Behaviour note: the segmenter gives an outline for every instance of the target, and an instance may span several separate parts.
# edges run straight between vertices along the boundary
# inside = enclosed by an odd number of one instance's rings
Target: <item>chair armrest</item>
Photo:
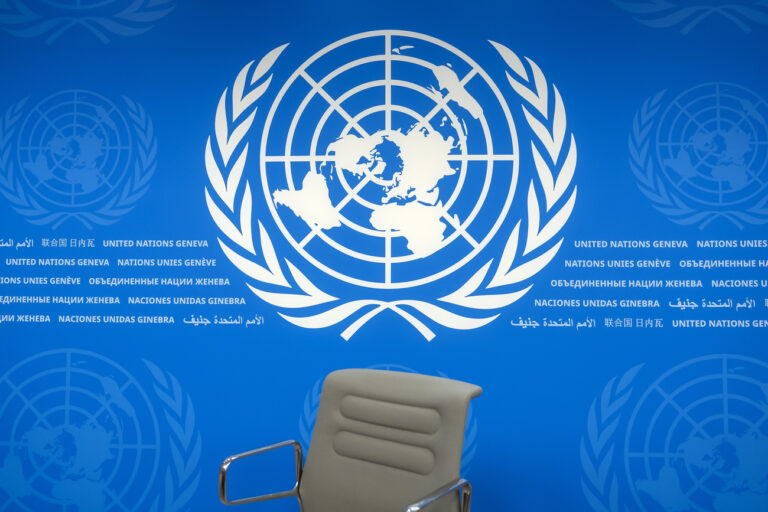
[[[470,508],[471,492],[471,486],[470,482],[462,478],[460,478],[443,486],[429,494],[419,501],[407,507],[406,512],[417,512],[421,510],[436,501],[454,492],[459,492],[459,502],[460,512],[469,512]]]
[[[294,496],[298,497],[298,490],[301,478],[303,464],[302,449],[300,444],[294,440],[286,441],[239,454],[231,456],[224,460],[219,469],[219,498],[221,502],[227,505],[235,505]],[[226,484],[227,474],[230,464],[234,461],[290,445],[294,446],[296,465],[296,482],[293,488],[287,491],[246,498],[231,500],[227,498]]]

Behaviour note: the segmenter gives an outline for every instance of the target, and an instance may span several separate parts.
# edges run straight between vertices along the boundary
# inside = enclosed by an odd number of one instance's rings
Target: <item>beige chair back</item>
[[[376,370],[355,369],[332,372],[325,380],[314,430],[299,490],[304,512],[404,512],[407,506],[419,500],[429,493],[459,477],[464,431],[469,401],[481,393],[481,387],[459,381],[410,373]],[[429,512],[457,512],[458,506],[457,497],[451,495],[428,507]]]

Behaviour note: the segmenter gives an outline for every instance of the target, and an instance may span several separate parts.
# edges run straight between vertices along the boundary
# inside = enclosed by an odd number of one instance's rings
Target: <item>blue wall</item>
[[[759,512],[768,510],[768,90],[768,3],[759,0],[467,2],[216,2],[161,0],[0,0],[0,439],[0,512],[197,511],[222,509],[216,494],[217,465],[227,455],[294,437],[308,446],[323,377],[339,367],[378,367],[447,376],[483,386],[468,415],[462,472],[474,484],[474,510]],[[290,454],[244,465],[234,481],[239,493],[290,485]],[[299,510],[294,500],[250,506],[254,510]],[[333,70],[358,59],[366,59],[333,78]]]

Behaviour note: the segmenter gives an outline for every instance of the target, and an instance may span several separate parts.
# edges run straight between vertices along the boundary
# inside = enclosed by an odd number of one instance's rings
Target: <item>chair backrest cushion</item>
[[[453,380],[410,373],[377,370],[355,369],[332,372],[325,380],[314,430],[304,470],[300,492],[304,512],[405,512],[405,508],[430,492],[459,477],[465,422],[469,401],[482,392],[478,386]],[[449,497],[428,508],[430,512],[456,512],[457,498]]]

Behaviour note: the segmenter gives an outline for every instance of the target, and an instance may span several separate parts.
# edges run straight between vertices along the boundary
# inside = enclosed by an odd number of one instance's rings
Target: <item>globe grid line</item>
[[[150,428],[156,442],[151,444],[142,443],[144,432],[136,416],[132,416],[124,410],[131,417],[137,443],[118,443],[110,442],[106,446],[117,451],[113,471],[100,481],[103,485],[99,488],[112,502],[107,509],[116,507],[129,512],[129,506],[122,502],[136,479],[145,452],[158,451],[159,433],[156,415],[151,401],[134,376],[117,363],[93,352],[74,349],[57,349],[33,355],[18,363],[4,374],[2,379],[13,392],[0,408],[0,416],[6,414],[6,410],[14,396],[19,396],[22,404],[10,433],[11,441],[0,443],[7,448],[27,446],[25,442],[12,442],[17,437],[17,424],[26,409],[34,412],[33,424],[43,424],[52,430],[63,428],[72,423],[71,418],[60,425],[55,426],[48,421],[47,414],[58,414],[63,407],[66,411],[77,412],[85,418],[85,424],[100,424],[98,417],[106,413],[119,439],[123,436],[123,423],[111,408],[115,401],[114,391],[105,389],[106,395],[96,394],[86,387],[73,388],[71,378],[76,373],[91,380],[102,382],[105,377],[102,373],[86,367],[76,367],[71,355],[76,354],[85,359],[76,364],[82,364],[90,359],[115,371],[125,380],[115,392],[122,393],[133,386],[150,416]],[[63,356],[64,367],[59,366],[38,372],[26,377],[20,384],[16,385],[11,380],[13,374],[32,362],[44,358]],[[111,488],[121,465],[126,449],[136,450],[135,461],[131,474],[122,489],[115,490]],[[21,391],[39,379],[52,377],[64,382],[64,386],[48,387],[31,398]],[[42,477],[48,482],[55,485],[60,481],[46,474],[46,469],[57,461],[52,457],[46,457],[46,462],[41,466],[34,464],[34,472],[31,476],[25,475],[25,483],[30,484]],[[34,402],[52,394],[61,397],[63,405],[51,407],[44,415],[34,406]],[[71,404],[71,395],[73,391],[98,404],[99,408],[93,412]],[[33,491],[35,496],[39,499],[66,507],[70,505],[57,498],[53,501],[38,491]],[[23,497],[12,497],[0,507],[3,511],[14,502],[26,510],[30,509],[19,500]],[[154,457],[149,481],[153,480],[159,465],[159,459]],[[147,485],[138,498],[138,503],[143,503],[152,487]],[[108,374],[111,380],[116,374]]]
[[[629,158],[630,170],[636,179],[639,190],[649,199],[656,210],[665,215],[673,222],[684,225],[697,225],[700,230],[704,229],[712,222],[721,217],[729,221],[739,229],[744,229],[744,224],[762,224],[768,222],[768,195],[744,211],[731,208],[726,210],[694,209],[674,192],[668,190],[656,169],[654,159],[659,151],[652,149],[650,141],[652,130],[657,120],[661,106],[661,101],[666,92],[664,90],[645,100],[633,119],[632,130],[629,137]],[[720,83],[710,83],[697,86],[720,85]],[[740,86],[733,84],[722,84],[729,85]]]
[[[367,82],[351,89],[338,98],[340,102],[346,96],[352,97],[357,91],[380,85],[388,86],[398,84],[421,92],[428,97],[423,91],[427,90],[410,83],[397,80],[390,84],[384,84],[380,81]],[[447,212],[457,198],[463,184],[467,167],[466,163],[462,162],[459,179],[450,198],[443,206]],[[321,129],[327,119],[330,109],[327,109],[321,118],[314,132],[310,149],[310,153],[316,153],[317,140]],[[389,110],[397,110],[417,120],[424,119],[421,115],[407,108],[400,106],[391,106]],[[446,106],[443,109],[451,119],[453,125],[458,132],[458,121],[451,109]],[[378,111],[380,107],[372,107],[357,114],[353,119],[362,119],[367,117],[367,113]],[[354,192],[349,187],[343,172],[336,172],[342,185],[348,193]],[[354,229],[368,234],[372,236],[382,236],[376,232],[355,224]],[[466,139],[460,135],[459,145],[463,153],[466,154]],[[363,199],[355,201],[372,210],[376,206]],[[367,177],[382,185],[372,173],[366,173]],[[341,132],[342,137],[348,133],[349,123]],[[344,215],[340,220],[351,228],[351,224],[346,224],[348,220]],[[293,189],[292,179],[289,183],[289,188]],[[330,243],[328,239],[324,237],[325,243]],[[465,222],[470,223],[472,219],[468,218]],[[448,245],[450,241],[446,240],[444,245]],[[401,261],[410,261],[406,259]]]
[[[382,85],[389,91],[393,85],[405,86],[418,91],[419,85],[401,81],[384,81],[378,80],[358,85],[347,91],[338,98],[334,99],[325,94],[324,99],[329,103],[329,107],[322,116],[314,132],[311,145],[311,152],[315,152],[319,132],[333,109],[337,110],[345,99],[352,96],[358,92],[375,86]],[[310,85],[315,84],[312,90],[305,95],[293,119],[286,142],[285,155],[290,155],[290,146],[298,119],[318,86],[326,83],[341,73],[367,63],[381,61],[383,56],[376,55],[357,59],[341,66],[330,72],[318,82],[312,81]],[[435,67],[431,63],[408,56],[399,56],[401,61],[415,64],[424,67]],[[353,125],[357,127],[358,133],[364,137],[368,136],[367,131],[359,131],[362,129],[357,122],[357,116],[362,117],[367,110],[352,118]],[[442,107],[454,121],[455,116],[443,98],[437,104],[442,103]],[[292,169],[286,161],[286,173],[289,179],[289,187],[293,189]],[[386,116],[388,116],[391,124],[391,111],[393,107],[390,103],[389,108],[384,106]],[[428,117],[430,118],[439,110],[436,106]],[[349,126],[349,114],[345,112],[341,114],[347,119]],[[391,61],[391,55],[384,57],[386,63]],[[306,79],[307,75],[305,70],[299,75]],[[463,79],[462,84],[467,83]],[[462,150],[466,148],[462,145]]]
[[[282,233],[303,256],[315,266],[335,278],[360,286],[380,288],[402,288],[430,282],[453,272],[471,260],[493,237],[499,228],[511,204],[517,178],[516,168],[508,196],[497,221],[480,244],[469,240],[474,249],[463,258],[435,276],[397,283],[386,282],[388,273],[385,267],[383,283],[362,280],[341,273],[321,262],[304,249],[304,245],[296,242],[283,224],[270,193],[265,163],[261,158],[262,187],[271,213]],[[299,78],[308,79],[306,69],[318,59],[341,44],[368,37],[379,37],[389,35],[397,35],[424,40],[447,50],[458,56],[470,66],[470,70],[459,82],[465,84],[479,73],[496,96],[507,118],[508,124],[514,129],[509,109],[492,79],[472,59],[456,48],[435,38],[411,32],[397,31],[374,31],[348,37],[328,46],[303,63],[287,80],[274,102],[266,120],[262,140],[260,156],[266,155],[266,142],[273,115],[285,92]],[[299,118],[317,88],[323,85],[343,72],[367,63],[385,60],[387,56],[375,55],[356,59],[335,68],[318,81],[310,78],[316,87],[305,95],[294,115],[286,137],[284,155],[291,155],[290,147]],[[329,236],[315,227],[310,233],[312,239],[316,234],[328,245],[334,249],[355,258],[378,263],[382,257],[374,257],[351,250],[341,245]],[[493,168],[493,160],[489,160],[486,178],[479,200],[463,223],[469,225],[477,215],[487,195]],[[434,69],[436,65],[422,59],[405,55],[399,55],[394,59],[429,69]],[[486,120],[481,116],[480,121],[483,127],[487,149],[492,152],[493,143]],[[467,232],[460,230],[447,236],[442,247]],[[290,164],[286,161],[285,170],[289,185],[293,191],[293,179]],[[454,116],[447,105],[449,93],[435,103],[442,104],[449,116]],[[339,99],[324,97],[338,111]],[[368,84],[362,84],[343,94],[346,95]],[[349,227],[345,217],[341,215],[340,221]],[[513,132],[513,144],[516,150],[516,136]],[[358,131],[361,135],[368,136],[367,131]],[[350,115],[346,113],[343,117],[349,122]],[[452,219],[447,220],[456,229]],[[436,105],[432,111],[440,111]],[[415,258],[401,260],[410,262]]]
[[[422,86],[408,82],[399,80],[391,80],[391,68],[390,71],[390,78],[383,81],[379,80],[367,82],[356,86],[342,94],[335,102],[341,103],[346,99],[365,89],[380,86],[385,87],[385,93],[390,95],[389,104],[384,104],[384,110],[391,129],[391,111],[394,107],[391,103],[391,88],[396,85],[413,89],[427,97],[433,99]],[[321,79],[320,84],[326,83],[341,73],[367,63],[382,60],[382,56],[377,55],[357,59],[336,68]],[[442,97],[439,101],[435,101],[436,106],[427,117],[430,118],[442,108],[451,119],[459,134],[461,150],[465,152],[465,137],[461,134],[456,117],[447,105],[446,97]],[[329,107],[322,116],[314,132],[310,149],[310,153],[316,153],[317,140],[321,129],[333,109]],[[421,59],[408,56],[398,56],[398,60],[430,69],[434,68],[434,65]],[[391,65],[392,56],[391,51],[391,34],[386,34],[385,53],[383,57],[387,66]],[[290,133],[291,140],[296,121],[312,95],[312,90],[303,100],[295,116]],[[375,110],[379,107],[372,107],[356,115],[353,120],[366,117],[364,113]],[[460,83],[464,84],[477,72],[466,75]],[[417,126],[423,126],[423,116],[420,120],[416,115],[411,114],[411,117],[418,119]],[[289,177],[291,176],[291,170],[286,164],[286,170]],[[293,188],[293,180],[289,179],[289,187]],[[343,130],[342,135],[346,133],[350,125]],[[462,165],[462,172],[466,170],[466,165]],[[339,177],[344,178],[343,172]],[[286,146],[288,148],[288,138]]]
[[[698,118],[689,111],[693,105],[707,99],[714,98],[715,106],[707,106],[698,110],[698,114],[709,114],[714,115],[717,126],[715,131],[720,133],[723,129],[724,112],[731,113],[737,117],[736,121],[730,120],[731,129],[736,128],[740,130],[743,123],[748,122],[749,132],[754,133],[758,131],[752,121],[753,114],[743,104],[741,109],[723,105],[721,99],[725,96],[745,100],[723,90],[723,86],[729,86],[749,95],[752,100],[758,100],[751,106],[755,110],[766,103],[764,99],[758,96],[752,91],[736,84],[720,82],[711,82],[695,86],[685,91],[676,97],[661,116],[662,120],[658,127],[659,132],[664,120],[669,114],[671,109],[676,106],[679,111],[670,124],[673,128],[677,126],[681,115],[685,115],[690,120],[679,130],[683,133],[689,133],[689,126],[691,122],[695,123],[702,132],[711,133],[712,129],[707,128]],[[753,153],[751,161],[744,163],[744,171],[759,183],[760,187],[748,197],[740,199],[738,203],[748,200],[760,193],[764,183],[759,178],[759,173],[751,170],[758,153]],[[698,161],[693,167],[696,171],[703,164],[707,165],[706,160],[717,152],[717,147],[710,148],[707,153],[702,156],[696,152],[694,143],[690,142],[683,143],[683,146],[694,147],[694,155]],[[714,92],[690,98],[684,106],[680,101],[682,96],[689,95],[693,91],[707,87],[714,87]],[[710,181],[717,181],[719,202],[714,205],[724,204],[723,180],[715,180],[698,172],[695,176]],[[687,177],[681,177],[676,184],[687,183],[696,190],[706,193],[712,192],[696,184]],[[691,200],[711,205],[709,201],[694,197],[680,190],[681,193]],[[662,172],[670,182],[675,182],[663,165]],[[658,144],[658,134],[656,148],[659,161],[663,161],[659,150],[664,144]],[[767,141],[750,141],[748,146],[764,145]]]
[[[385,131],[388,131],[392,129],[392,121],[391,117],[392,111],[392,34],[387,34],[384,36],[385,40],[385,111]]]
[[[30,133],[37,133],[39,125],[44,121],[51,128],[63,139],[68,139],[56,121],[61,120],[67,121],[67,128],[72,128],[72,136],[84,137],[92,133],[104,123],[109,124],[116,133],[120,131],[109,116],[113,113],[117,112],[129,143],[127,149],[131,149],[133,139],[130,126],[125,117],[110,100],[97,93],[74,89],[56,92],[42,100],[32,111],[38,113],[40,117],[31,129]],[[67,102],[72,104],[71,121],[69,112],[64,112],[53,121],[39,106],[59,96],[72,94],[72,100]],[[97,114],[100,117],[87,116],[79,112],[77,107],[81,103],[94,104],[87,99],[87,95],[94,96],[98,100],[107,104],[108,110]],[[23,178],[28,187],[32,188],[39,193],[40,186],[55,194],[61,192],[46,181],[37,180],[37,184],[32,184],[27,173],[21,173]],[[82,117],[91,121],[93,125],[80,135],[77,135],[78,117]],[[75,205],[75,196],[84,194],[75,194],[75,183],[70,183],[69,206]],[[103,200],[105,195],[109,195],[111,190],[99,197],[79,206],[88,206]],[[112,167],[106,174],[110,178],[115,172],[120,161],[116,161]],[[65,205],[41,194],[54,205],[61,206]],[[101,146],[107,150],[115,148],[110,145]],[[61,106],[60,102],[52,107],[54,108]],[[23,145],[17,145],[17,149],[23,149]],[[43,151],[48,151],[51,147],[44,147]],[[22,126],[23,131],[29,116]],[[60,168],[60,162],[57,162],[56,168]],[[54,175],[55,180],[62,181]],[[98,176],[103,178],[100,171]]]
[[[436,334],[418,318],[403,308],[408,308],[437,324],[452,329],[474,329],[493,321],[500,313],[480,318],[459,314],[426,301],[409,299],[390,301],[363,299],[343,302],[319,289],[287,259],[283,259],[292,279],[289,284],[268,234],[259,220],[257,228],[264,265],[252,260],[257,254],[251,230],[252,195],[249,182],[241,179],[249,143],[240,144],[253,123],[257,101],[269,86],[273,75],[265,76],[287,44],[266,54],[252,72],[253,60],[238,73],[231,90],[225,89],[220,98],[216,113],[214,136],[207,139],[205,161],[210,186],[205,189],[208,211],[226,239],[240,247],[236,252],[222,238],[218,239],[223,252],[239,270],[261,285],[247,285],[259,298],[276,307],[281,317],[298,326],[308,328],[326,328],[343,322],[364,309],[368,310],[344,329],[341,335],[347,341],[367,322],[382,311],[391,310],[411,324],[429,341]],[[530,278],[550,262],[561,246],[562,239],[545,250],[540,248],[560,231],[571,214],[576,196],[576,187],[570,187],[576,164],[576,148],[573,134],[566,140],[566,123],[564,107],[558,89],[549,83],[533,61],[526,59],[528,69],[512,51],[500,44],[491,42],[520,82],[507,71],[508,82],[525,102],[536,108],[536,116],[523,106],[526,118],[535,135],[531,144],[539,184],[546,197],[544,213],[549,215],[542,223],[536,180],[531,181],[527,201],[529,219],[522,254],[518,254],[521,221],[514,227],[490,281],[482,289],[516,285]],[[478,294],[491,269],[491,260],[454,292],[437,300],[477,312],[503,309],[523,296],[531,287],[507,293]],[[415,37],[448,49],[465,60],[471,60],[459,50],[432,37],[405,31],[374,31],[344,38],[326,47],[324,53],[352,40],[384,34]],[[322,311],[305,316],[290,316],[279,310],[312,308],[319,306],[324,306]],[[509,196],[494,229],[498,229],[512,201]],[[537,148],[536,140],[544,147],[553,164],[548,164]],[[231,213],[224,213],[210,194],[211,190]],[[245,190],[236,206],[234,198],[242,181]],[[502,102],[502,108],[514,129],[506,102]],[[264,284],[280,287],[283,291],[266,291]],[[486,81],[496,94],[500,93],[489,77]],[[305,68],[317,58],[319,53],[304,63]],[[252,90],[245,92],[249,74]],[[550,93],[554,99],[554,107],[550,113]],[[262,136],[261,155],[267,141]],[[220,168],[217,158],[222,162],[227,174]],[[239,250],[244,250],[249,256],[240,256]],[[231,118],[227,106],[232,103]],[[271,110],[267,117],[268,124],[272,115]],[[215,157],[213,140],[218,151]],[[567,191],[567,200],[560,201]],[[529,83],[529,71],[534,77]]]
[[[194,413],[188,395],[182,393],[173,374],[165,374],[151,363],[145,360],[156,381],[155,390],[166,408],[166,419],[169,423],[171,433],[169,438],[174,452],[174,462],[167,468],[165,479],[164,499],[161,505],[160,494],[155,500],[151,508],[151,512],[157,512],[162,505],[163,512],[177,512],[190,500],[199,482],[199,471],[196,466],[200,455],[200,437],[194,424]],[[124,503],[123,498],[131,486],[139,469],[139,465],[134,465],[128,484],[117,492],[108,486],[113,482],[115,473],[108,477],[100,489],[111,501],[109,511],[116,507],[128,512],[135,509]],[[127,382],[120,387],[123,391],[134,385],[149,407],[148,397],[132,375],[115,363],[97,354],[77,350],[81,355],[95,357],[104,363],[111,365],[128,377]],[[25,480],[28,485],[41,477],[55,485],[58,481],[47,476],[44,472],[56,460],[49,458],[42,466],[37,467],[34,474]],[[60,354],[62,349],[43,353],[26,359],[7,372],[3,379],[13,390],[19,387],[12,384],[9,377],[11,373],[36,358]],[[119,468],[123,450],[138,445],[109,443],[110,448],[115,446],[119,448],[115,471]],[[27,379],[22,386],[42,376],[61,373],[60,369],[40,372]],[[79,369],[76,371],[92,378],[99,378],[101,375],[89,370]],[[137,500],[139,504],[144,502],[152,486],[148,486]],[[99,412],[86,414],[91,422],[105,410],[103,405]],[[155,437],[159,439],[156,419],[150,406],[153,421]],[[4,510],[13,503],[18,502],[18,498],[12,497],[0,509]],[[175,492],[174,481],[178,482],[178,488],[186,488],[178,497]],[[71,373],[71,362],[63,372],[65,381]],[[154,460],[151,480],[158,469],[158,459]],[[163,386],[170,386],[174,396],[166,395]],[[20,446],[20,443],[1,442],[0,446]],[[141,438],[142,432],[133,417],[137,435]],[[46,421],[45,416],[37,411],[38,420]],[[185,451],[185,456],[175,448],[177,444]],[[27,397],[19,392],[22,401],[30,401]],[[183,412],[181,402],[186,401],[186,413]],[[8,400],[0,411],[1,415],[8,404]],[[65,350],[70,357],[73,350]],[[178,421],[174,418],[175,414],[181,416]],[[184,438],[176,438],[179,433],[183,434]],[[65,509],[70,503],[61,503]],[[85,393],[86,389],[79,389],[79,393]],[[109,399],[107,407],[115,400]],[[23,410],[34,407],[25,406]],[[116,428],[121,426],[115,421]],[[58,498],[55,503],[60,503]]]
[[[268,155],[264,157],[267,162],[283,163],[284,162],[313,162],[311,163],[334,161],[335,157],[328,155],[296,155],[292,154],[287,156],[281,155]],[[514,161],[517,157],[513,154],[468,154],[464,155],[456,154],[449,154],[447,160],[452,161],[484,161],[490,159],[502,161]]]
[[[732,373],[728,364],[730,360],[737,360],[741,363],[747,362],[760,366],[763,370],[768,369],[767,363],[745,356],[726,354],[714,354],[685,361],[666,371],[653,382],[639,398],[627,425],[625,437],[625,458],[624,469],[629,482],[633,480],[629,464],[631,437],[636,418],[642,406],[655,393],[664,399],[657,406],[646,427],[644,423],[639,426],[644,432],[644,452],[639,452],[644,459],[645,474],[653,478],[654,472],[650,465],[649,443],[651,436],[655,433],[661,410],[669,404],[677,410],[677,414],[673,421],[666,426],[665,448],[667,452],[659,454],[667,460],[678,460],[683,456],[676,450],[672,450],[670,446],[672,434],[684,418],[690,426],[690,431],[699,434],[705,439],[716,439],[730,434],[728,419],[737,419],[742,424],[748,427],[740,438],[744,438],[759,429],[762,420],[754,421],[728,412],[728,404],[729,400],[747,402],[756,410],[764,411],[764,404],[758,403],[746,396],[744,391],[739,395],[729,395],[728,384],[729,379],[746,382],[758,388],[765,384],[751,376]],[[710,465],[698,477],[691,471],[690,464],[685,464],[684,469],[691,487],[684,495],[689,498],[698,492],[712,498],[723,493],[712,489],[705,481],[713,475],[722,475],[714,465]],[[667,392],[661,387],[665,380],[683,370],[714,360],[720,359],[719,370],[708,369],[708,373],[686,380],[672,391]],[[714,381],[721,382],[720,391],[709,391],[706,395],[699,397],[683,408],[673,398],[692,388]],[[703,403],[720,400],[722,395],[721,412],[716,413],[710,412],[697,423],[687,412]],[[722,415],[722,432],[711,437],[701,426],[713,422],[719,423]],[[630,493],[638,505],[644,508],[636,486],[630,486]],[[701,504],[691,500],[691,507],[697,510],[704,510]]]
[[[113,186],[110,181],[105,182],[112,188],[108,192],[82,205],[75,203],[75,193],[69,194],[69,204],[65,205],[40,194],[43,199],[51,205],[59,207],[53,209],[37,200],[32,193],[26,193],[24,182],[36,192],[41,184],[40,180],[33,187],[22,170],[21,177],[14,174],[17,169],[13,163],[9,148],[18,131],[16,125],[20,123],[23,110],[28,98],[24,98],[9,108],[0,123],[0,192],[10,202],[13,209],[33,224],[40,225],[50,224],[54,230],[67,220],[76,219],[88,229],[93,229],[94,225],[109,225],[118,221],[120,217],[133,209],[138,201],[147,191],[149,182],[156,169],[157,145],[152,122],[142,106],[123,96],[128,115],[126,120],[113,103],[96,93],[89,91],[68,90],[55,93],[41,101],[46,102],[57,95],[84,92],[102,99],[111,105],[111,111],[117,111],[125,123],[130,150],[134,152],[124,163],[116,159],[109,174],[110,180],[118,168],[124,169],[117,183],[124,182],[122,186]],[[40,112],[39,104],[30,111]],[[74,210],[61,211],[65,206]]]
[[[702,113],[711,110],[715,111],[717,122],[717,131],[722,130],[722,116],[723,108],[720,104],[721,95],[720,90],[721,83],[715,83],[716,90],[715,95],[717,105],[701,111]],[[690,120],[688,124],[692,121],[702,130],[706,130],[706,127],[688,111],[689,105],[683,106],[677,99],[671,104],[678,107],[680,111],[672,123],[674,127],[681,114],[685,114]],[[705,154],[701,156],[693,152],[698,161],[692,167],[697,170],[708,158],[716,153],[716,148],[712,148]],[[742,123],[749,120],[749,115],[746,111],[739,112],[729,108],[727,110],[738,113],[740,117],[732,126],[739,128]],[[682,176],[675,185],[678,187],[683,183],[688,182],[695,188],[706,192],[708,191],[691,182],[689,177]],[[763,186],[763,182],[759,178],[757,173],[751,171],[750,167],[754,160],[753,154],[753,160],[746,164],[746,172],[752,175],[759,184]],[[723,200],[723,180],[717,180],[719,189],[718,196],[721,204]],[[683,147],[689,147],[693,144],[688,142],[686,143],[677,143]],[[681,131],[686,134],[688,125],[685,125]],[[665,171],[665,175],[672,181],[671,177]],[[700,100],[702,98],[696,98],[692,101]],[[755,145],[755,142],[750,142],[750,145]],[[758,104],[763,103],[762,99]]]

